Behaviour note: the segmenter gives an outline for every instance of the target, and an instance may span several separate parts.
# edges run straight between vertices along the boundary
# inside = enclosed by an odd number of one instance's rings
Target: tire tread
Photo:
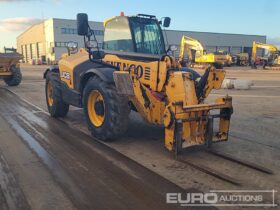
[[[104,141],[108,140],[112,140],[117,138],[123,135],[127,129],[128,123],[129,108],[127,99],[124,97],[118,94],[116,89],[114,85],[105,82],[98,77],[94,77],[89,80],[84,90],[83,99],[84,108],[84,112],[86,116],[89,130],[90,130],[92,135],[97,138]],[[91,122],[88,115],[87,110],[87,94],[94,88],[98,88],[103,91],[105,96],[107,100],[108,105],[111,110],[106,112],[104,125],[98,128],[94,127]]]
[[[66,104],[63,100],[61,92],[61,86],[59,76],[59,74],[54,72],[48,72],[47,76],[46,77],[46,88],[45,86],[46,92],[46,97],[49,113],[50,113],[52,117],[56,118],[61,117],[65,117],[67,114],[69,110],[69,104]],[[53,97],[54,103],[51,107],[48,103],[47,96],[47,83],[50,82],[52,83],[53,91]]]

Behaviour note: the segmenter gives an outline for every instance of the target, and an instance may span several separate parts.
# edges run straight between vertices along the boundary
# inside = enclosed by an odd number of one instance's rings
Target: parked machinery
[[[193,38],[187,36],[183,36],[181,40],[180,53],[179,57],[179,61],[181,64],[184,63],[185,59],[186,51],[189,58],[189,63],[191,67],[195,67],[198,66],[204,68],[209,64],[214,66],[219,69],[222,69],[223,67],[227,62],[227,56],[225,55],[210,53],[206,53],[204,48],[202,44],[197,40]]]
[[[19,65],[19,61],[23,58],[21,54],[16,53],[14,48],[4,48],[5,52],[6,53],[0,53],[0,79],[3,79],[7,85],[12,86],[16,86],[20,84],[22,77],[21,71]]]
[[[263,65],[263,69],[278,70],[280,70],[280,52],[277,48],[277,47],[271,44],[266,44],[253,41],[252,51],[251,64],[252,68],[257,68],[257,66],[256,62],[258,58],[257,53],[257,49],[263,49],[267,50],[268,54],[264,57],[261,58]]]
[[[113,140],[122,135],[127,129],[129,111],[133,110],[137,112],[149,123],[165,126],[165,146],[168,150],[178,152],[189,146],[205,144],[209,145],[213,142],[225,141],[228,139],[230,120],[232,112],[232,99],[228,96],[217,98],[215,103],[208,104],[204,102],[211,90],[220,88],[225,76],[225,71],[209,67],[202,76],[193,70],[178,66],[178,62],[173,57],[169,56],[165,48],[164,37],[160,25],[168,27],[170,23],[170,18],[164,18],[163,21],[158,21],[155,16],[148,15],[126,16],[121,15],[104,21],[105,30],[103,51],[99,50],[93,30],[89,28],[87,14],[78,14],[77,18],[78,26],[78,34],[85,37],[85,48],[78,51],[69,50],[69,54],[63,55],[58,66],[47,70],[44,75],[46,79],[46,99],[49,112],[54,117],[62,117],[66,115],[69,109],[69,105],[83,107],[89,129],[94,137],[104,141]],[[214,126],[214,118],[218,126]],[[220,111],[213,114],[212,110]]]
[[[236,65],[241,66],[248,66],[250,63],[249,54],[247,53],[239,53],[234,56],[235,57],[235,61]]]
[[[226,51],[222,50],[218,50],[220,51],[217,51],[213,53],[215,56],[216,63],[218,61],[222,62],[224,66],[226,66],[230,67],[233,63],[232,57],[230,53]]]

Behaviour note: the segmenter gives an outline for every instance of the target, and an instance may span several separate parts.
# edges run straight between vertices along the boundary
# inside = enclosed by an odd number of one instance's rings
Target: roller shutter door
[[[37,43],[37,50],[38,58],[41,59],[42,59],[43,53],[43,44],[41,43]]]
[[[22,54],[24,58],[24,61],[26,64],[27,60],[26,47],[26,45],[22,45]]]
[[[242,47],[231,47],[230,52],[230,53],[234,55],[238,54],[242,52]]]
[[[215,52],[216,50],[216,46],[206,46],[207,53]]]
[[[37,49],[36,44],[31,44],[31,57],[32,61],[33,59],[37,59]]]
[[[29,45],[26,45],[26,53],[27,51],[26,56],[27,54],[26,61],[28,63],[30,63],[32,58],[31,45],[27,44]]]

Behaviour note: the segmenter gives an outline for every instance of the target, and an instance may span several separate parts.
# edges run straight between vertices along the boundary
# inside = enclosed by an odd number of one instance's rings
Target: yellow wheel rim
[[[105,106],[103,97],[98,90],[93,90],[89,95],[87,104],[88,114],[91,122],[95,127],[99,127],[104,123],[105,119]]]
[[[51,106],[53,105],[53,94],[52,96],[53,92],[53,88],[52,85],[50,81],[48,81],[47,86],[47,95],[48,105]]]

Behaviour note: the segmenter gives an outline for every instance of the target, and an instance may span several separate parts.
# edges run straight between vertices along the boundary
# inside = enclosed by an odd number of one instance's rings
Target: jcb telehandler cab
[[[62,117],[66,115],[70,105],[83,108],[89,128],[93,136],[101,140],[114,140],[126,131],[128,123],[128,116],[131,110],[137,111],[147,122],[165,126],[165,147],[178,153],[182,149],[190,146],[228,140],[230,120],[232,112],[232,99],[228,96],[216,99],[215,103],[207,105],[204,101],[212,89],[219,89],[225,76],[225,71],[210,67],[206,69],[205,74],[201,76],[193,70],[185,68],[180,68],[176,60],[167,53],[163,34],[160,25],[168,27],[170,23],[170,18],[166,18],[159,22],[154,16],[147,15],[127,16],[118,16],[104,21],[105,32],[102,52],[99,48],[93,31],[89,27],[87,14],[77,14],[77,20],[78,34],[84,36],[85,48],[71,54],[71,50],[60,59],[58,67],[47,70],[45,74],[46,82],[46,98],[49,111],[52,117]],[[219,125],[216,131],[213,130],[214,119],[218,120]],[[210,114],[215,108],[219,113]]]

